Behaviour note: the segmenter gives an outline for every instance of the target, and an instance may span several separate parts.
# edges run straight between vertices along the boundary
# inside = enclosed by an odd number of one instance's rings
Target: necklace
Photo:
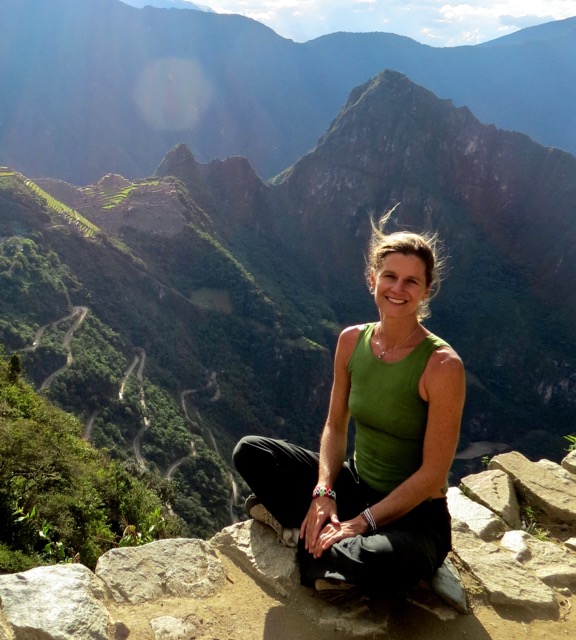
[[[380,359],[399,348],[408,342],[415,334],[420,326],[417,326],[415,330],[402,342],[390,349],[386,350],[383,346],[378,335],[374,332],[376,342],[380,350],[380,355],[379,353],[377,357]]]

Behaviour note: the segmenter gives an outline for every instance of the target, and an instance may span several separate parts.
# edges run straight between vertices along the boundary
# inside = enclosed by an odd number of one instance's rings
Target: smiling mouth
[[[406,304],[405,303],[407,302],[404,300],[397,299],[390,297],[386,297],[387,300],[392,303],[396,305]]]

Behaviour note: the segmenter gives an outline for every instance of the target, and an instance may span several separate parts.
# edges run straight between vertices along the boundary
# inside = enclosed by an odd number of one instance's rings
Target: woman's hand
[[[324,526],[328,522],[335,525],[339,524],[336,501],[326,496],[312,499],[308,512],[300,528],[300,537],[305,540],[305,548],[311,552],[316,547],[319,536]]]
[[[338,521],[338,519],[332,520],[323,527],[313,548],[306,548],[313,554],[314,558],[319,558],[325,550],[329,549],[334,544],[344,539],[353,537],[367,533],[369,527],[366,521],[360,516],[353,519],[343,522]]]

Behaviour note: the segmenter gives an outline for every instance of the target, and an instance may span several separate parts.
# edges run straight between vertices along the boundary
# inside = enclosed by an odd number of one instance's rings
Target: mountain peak
[[[184,177],[196,172],[199,165],[189,148],[185,144],[181,143],[176,145],[165,155],[156,172],[156,176],[167,176],[172,175],[178,177]]]

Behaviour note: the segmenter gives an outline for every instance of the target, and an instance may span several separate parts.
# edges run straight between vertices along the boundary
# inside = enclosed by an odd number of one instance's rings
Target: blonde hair
[[[368,254],[366,260],[365,276],[369,287],[371,274],[377,271],[385,257],[392,253],[401,253],[405,255],[413,255],[421,259],[425,268],[426,285],[429,289],[429,295],[421,301],[418,311],[418,319],[423,320],[431,315],[429,303],[439,292],[444,268],[444,260],[439,254],[439,240],[437,234],[428,232],[418,233],[406,231],[399,231],[387,233],[383,230],[398,206],[397,204],[380,218],[377,223],[370,217],[372,231],[368,247]]]

